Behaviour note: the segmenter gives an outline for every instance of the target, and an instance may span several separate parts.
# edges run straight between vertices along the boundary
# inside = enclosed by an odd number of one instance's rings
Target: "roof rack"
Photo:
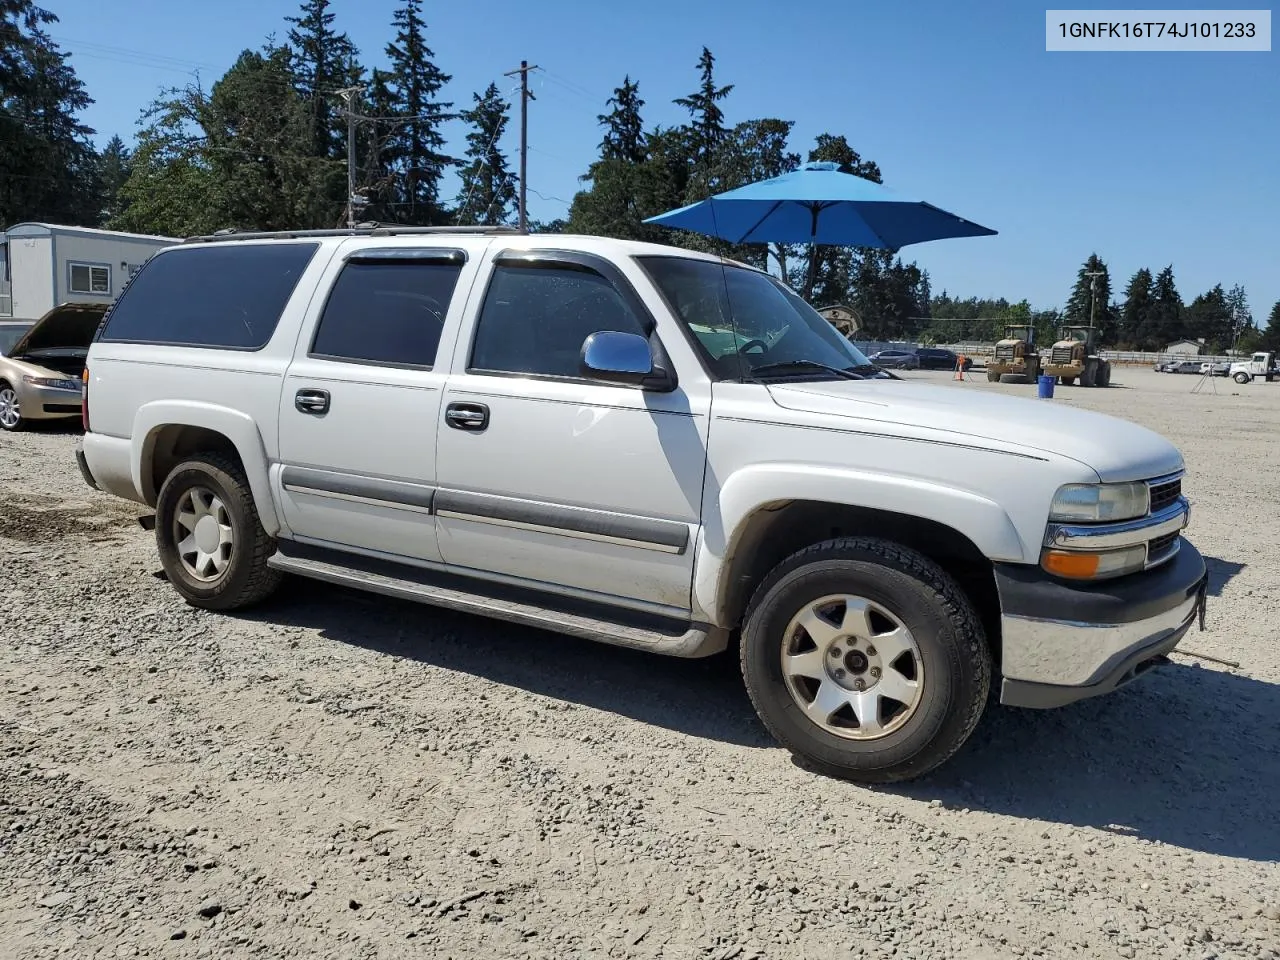
[[[374,223],[362,223],[350,228],[286,230],[282,231],[255,231],[241,232],[232,227],[207,235],[194,236],[183,239],[182,243],[203,243],[242,240],[337,237],[346,236],[451,235],[520,235],[521,231],[517,227],[503,226],[416,226]]]

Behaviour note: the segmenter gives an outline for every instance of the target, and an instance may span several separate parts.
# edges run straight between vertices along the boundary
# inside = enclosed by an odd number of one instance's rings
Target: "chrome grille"
[[[1181,495],[1181,477],[1170,480],[1150,484],[1150,509],[1152,514],[1158,513],[1174,504]]]

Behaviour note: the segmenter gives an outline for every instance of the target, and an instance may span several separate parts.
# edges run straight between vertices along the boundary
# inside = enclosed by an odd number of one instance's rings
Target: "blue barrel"
[[[1038,376],[1038,397],[1042,399],[1052,399],[1054,395],[1054,388],[1056,380],[1056,376],[1044,375]]]

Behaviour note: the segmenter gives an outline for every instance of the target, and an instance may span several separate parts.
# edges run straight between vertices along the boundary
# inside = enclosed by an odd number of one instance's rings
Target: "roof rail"
[[[207,235],[194,236],[183,239],[182,243],[204,243],[243,240],[337,237],[346,236],[447,235],[520,235],[521,231],[517,227],[503,226],[416,226],[374,223],[363,223],[351,228],[286,230],[282,231],[255,231],[241,232],[232,227]]]

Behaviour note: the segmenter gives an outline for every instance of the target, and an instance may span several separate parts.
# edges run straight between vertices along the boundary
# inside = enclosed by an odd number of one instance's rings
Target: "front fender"
[[[222,434],[234,445],[242,463],[262,526],[269,535],[276,535],[281,527],[269,486],[268,461],[262,438],[254,419],[241,411],[208,402],[165,400],[142,405],[136,413],[131,434],[131,466],[133,483],[148,504],[154,504],[158,491],[154,488],[149,469],[157,436],[162,428],[171,425],[200,427]]]
[[[932,481],[877,472],[799,464],[760,464],[736,471],[723,485],[715,502],[709,504],[698,551],[694,589],[695,606],[708,614],[721,610],[735,551],[754,515],[763,508],[798,500],[837,504],[919,517],[947,526],[968,538],[985,556],[994,561],[1025,562],[1024,547],[1015,525],[1003,507],[989,498]]]

